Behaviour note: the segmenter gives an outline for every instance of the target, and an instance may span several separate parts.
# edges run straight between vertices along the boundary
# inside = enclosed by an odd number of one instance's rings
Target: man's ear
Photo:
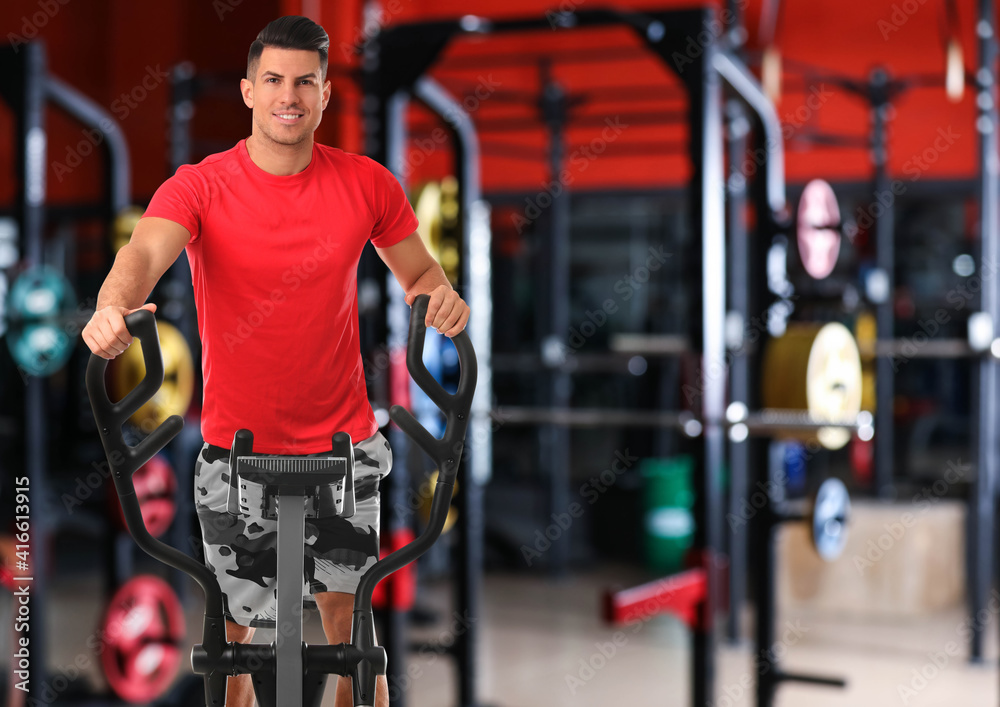
[[[241,92],[244,102],[247,107],[252,109],[254,104],[253,93],[253,84],[249,80],[244,78],[245,79],[241,79],[240,86]]]
[[[323,90],[323,99],[322,110],[325,110],[329,102],[332,95],[332,82],[329,80],[327,80],[324,85]]]

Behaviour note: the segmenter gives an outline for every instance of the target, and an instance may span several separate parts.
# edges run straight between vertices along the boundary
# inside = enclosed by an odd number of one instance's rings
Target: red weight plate
[[[176,512],[175,496],[177,484],[174,472],[169,463],[160,455],[156,455],[133,475],[133,482],[145,525],[149,533],[155,537],[160,537],[169,529]],[[115,520],[121,529],[125,530],[126,526],[117,494],[113,494],[112,504],[115,510]]]
[[[832,273],[838,259],[841,241],[841,215],[837,199],[830,185],[825,181],[817,179],[809,182],[803,191],[798,210],[797,244],[803,267],[810,276],[816,279],[823,279]]]
[[[185,635],[185,622],[182,607],[171,587],[158,577],[144,575],[133,578],[124,584],[112,598],[101,626],[101,642],[98,647],[104,672],[110,686],[116,695],[132,704],[147,704],[165,693],[177,674],[181,660],[180,645]]]

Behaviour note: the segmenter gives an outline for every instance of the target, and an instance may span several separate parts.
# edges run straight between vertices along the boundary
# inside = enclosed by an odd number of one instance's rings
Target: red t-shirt
[[[201,430],[206,442],[229,448],[240,427],[254,432],[254,450],[265,453],[302,454],[329,450],[333,433],[346,430],[355,441],[370,437],[378,429],[368,399],[360,351],[357,303],[357,264],[368,239],[381,248],[393,245],[415,231],[418,222],[397,179],[386,169],[369,158],[315,143],[311,162],[302,172],[287,176],[272,175],[254,165],[242,140],[233,148],[181,168],[157,190],[144,216],[169,219],[188,229],[191,236],[186,248],[191,267],[202,352],[204,388]]]

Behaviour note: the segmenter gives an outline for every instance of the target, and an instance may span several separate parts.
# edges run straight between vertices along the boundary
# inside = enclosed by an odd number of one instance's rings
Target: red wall
[[[48,45],[51,71],[120,116],[132,153],[136,199],[145,200],[167,175],[166,146],[168,84],[156,72],[188,59],[201,71],[242,71],[248,46],[263,24],[279,14],[308,13],[331,33],[331,76],[336,91],[318,138],[356,152],[361,147],[357,88],[337,69],[355,63],[341,48],[364,40],[360,0],[184,0],[166,4],[116,0],[5,0],[0,9],[0,33],[25,36],[35,24]],[[432,73],[461,97],[469,97],[477,121],[519,117],[537,125],[521,132],[482,130],[485,153],[484,186],[490,190],[541,190],[550,178],[544,156],[546,137],[533,102],[540,85],[539,66],[468,65],[483,53],[521,57],[545,52],[586,50],[603,59],[597,63],[555,63],[551,73],[576,99],[594,98],[593,90],[631,88],[649,95],[641,101],[591,100],[575,110],[627,126],[618,133],[602,132],[602,126],[570,128],[568,174],[574,188],[637,188],[682,184],[690,172],[685,156],[665,154],[666,145],[687,139],[683,120],[669,125],[665,114],[685,107],[676,77],[644,52],[630,32],[613,28],[464,39],[452,45]],[[940,77],[944,69],[941,3],[917,0],[828,2],[784,2],[776,40],[785,60],[785,89],[777,110],[792,138],[787,144],[789,180],[799,182],[814,176],[866,180],[871,163],[864,149],[818,149],[801,138],[815,131],[865,137],[870,119],[864,103],[815,70],[803,76],[802,63],[862,79],[874,64],[886,64],[894,75]],[[969,91],[958,105],[948,103],[939,85],[901,92],[891,130],[892,172],[907,179],[972,177],[976,172],[973,92]],[[82,129],[52,109],[49,113],[49,195],[53,203],[78,203],[99,199],[102,157],[93,153],[68,173],[61,167],[84,138]],[[386,0],[384,15],[389,23],[475,14],[495,17],[543,14],[547,7],[585,7],[581,0],[535,1]],[[234,75],[232,92],[204,101],[197,117],[197,131],[228,145],[249,133],[249,115],[238,95],[238,76]],[[428,132],[410,155],[416,177],[447,171],[449,151]],[[10,204],[15,192],[9,112],[0,106],[0,203]],[[974,2],[957,0],[967,68],[975,66]],[[756,50],[761,0],[749,0],[747,24]],[[659,124],[643,125],[633,116],[639,112],[665,115]],[[655,8],[683,3],[631,1],[629,8]],[[954,136],[944,150],[934,142],[942,132]],[[121,96],[133,92],[142,99],[129,106]],[[534,158],[514,159],[517,150],[535,152]],[[414,108],[415,122],[426,122]]]
[[[37,35],[46,41],[50,70],[118,117],[129,143],[133,165],[133,189],[137,200],[147,199],[167,175],[167,116],[170,87],[163,74],[180,61],[192,61],[199,71],[241,72],[245,69],[248,47],[262,27],[275,16],[302,12],[302,2],[275,0],[181,0],[166,3],[119,0],[49,0],[4,0],[0,9],[0,32],[4,37]],[[84,129],[54,108],[47,111],[49,134],[49,200],[53,203],[93,202],[101,198],[103,153],[79,145],[86,140]],[[238,75],[234,75],[232,91],[204,102],[196,117],[199,132],[233,141],[250,134],[249,113],[239,95]],[[15,196],[11,114],[4,104],[0,105],[0,203],[9,204]],[[345,12],[358,7],[360,2],[306,0],[307,9],[322,12],[327,6],[335,27],[329,29],[332,40],[346,21]],[[343,129],[338,112],[327,113],[320,139],[339,143],[338,133]],[[76,167],[66,170],[77,155],[86,152]]]

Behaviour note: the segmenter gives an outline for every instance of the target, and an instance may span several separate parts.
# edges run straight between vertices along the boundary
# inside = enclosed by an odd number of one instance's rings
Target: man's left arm
[[[430,294],[430,299],[425,324],[448,337],[452,337],[464,330],[469,316],[469,307],[451,286],[443,270],[427,250],[419,234],[415,232],[394,245],[386,248],[376,248],[376,252],[389,268],[406,294],[406,304],[411,305],[418,294]]]

